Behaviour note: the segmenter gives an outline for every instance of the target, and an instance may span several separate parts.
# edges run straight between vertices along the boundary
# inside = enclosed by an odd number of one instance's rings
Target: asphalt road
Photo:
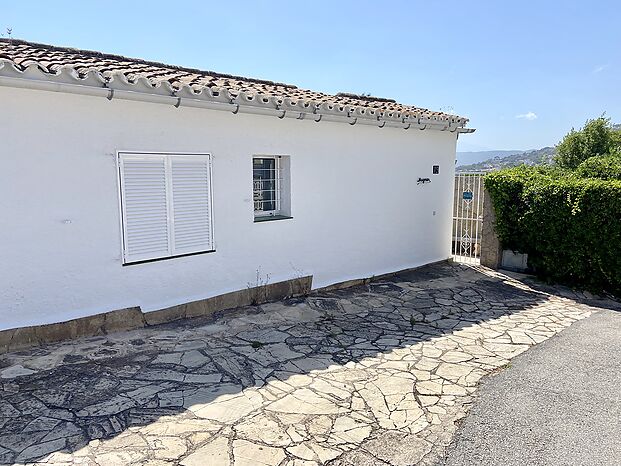
[[[590,317],[574,324],[560,334],[513,359],[508,368],[484,381],[478,392],[478,397],[448,450],[443,465],[621,465],[621,311],[602,310]]]

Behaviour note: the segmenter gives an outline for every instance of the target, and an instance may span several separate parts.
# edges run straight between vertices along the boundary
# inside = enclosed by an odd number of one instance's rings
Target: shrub
[[[594,290],[606,290],[621,296],[621,255],[618,250],[621,243],[621,180],[583,179],[573,173],[557,169],[548,170],[537,168],[518,167],[488,174],[485,179],[485,185],[489,192],[496,214],[496,230],[504,247],[528,254],[529,264],[538,275],[545,279],[588,288]]]
[[[593,157],[590,157],[579,165],[576,171],[577,175],[584,178],[597,178],[607,180],[621,180],[621,156],[597,156]]]
[[[560,167],[574,169],[579,165],[590,157],[611,154],[619,150],[621,143],[621,133],[611,123],[610,119],[603,116],[598,118],[587,121],[583,127],[577,131],[572,129],[556,147],[557,153],[555,160]]]

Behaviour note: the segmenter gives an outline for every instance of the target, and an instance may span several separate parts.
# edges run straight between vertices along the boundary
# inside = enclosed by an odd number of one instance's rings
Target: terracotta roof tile
[[[325,104],[354,109],[358,107],[373,109],[384,114],[398,114],[405,116],[420,118],[428,118],[455,122],[463,126],[468,120],[458,116],[398,103],[391,99],[345,93],[333,95],[299,88],[293,85],[176,66],[104,53],[34,43],[13,39],[0,39],[0,59],[9,60],[17,69],[22,71],[32,64],[36,64],[44,73],[56,74],[60,68],[69,66],[77,72],[79,76],[85,76],[91,71],[95,71],[106,77],[121,72],[130,83],[141,77],[147,78],[152,85],[168,82],[176,91],[186,84],[196,89],[217,87],[225,89],[234,97],[243,92],[252,95],[267,95],[281,100],[287,98],[308,102],[316,105]]]

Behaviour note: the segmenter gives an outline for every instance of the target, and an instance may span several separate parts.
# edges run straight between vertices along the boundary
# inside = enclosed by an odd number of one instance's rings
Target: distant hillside
[[[541,149],[516,153],[504,156],[496,156],[480,162],[467,165],[458,166],[456,170],[459,172],[464,171],[489,171],[523,165],[531,165],[548,164],[552,163],[555,152],[555,147],[546,147]]]
[[[490,151],[477,151],[461,152],[457,152],[456,156],[457,160],[457,166],[473,164],[491,159],[497,157],[503,157],[520,153],[525,151],[515,150],[494,150]]]

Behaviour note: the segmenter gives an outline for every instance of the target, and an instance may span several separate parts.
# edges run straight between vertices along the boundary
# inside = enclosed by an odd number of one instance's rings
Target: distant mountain
[[[527,151],[502,150],[492,151],[457,152],[456,156],[457,160],[456,172],[475,171],[489,171],[523,165],[535,165],[552,164],[556,151],[555,147],[545,147],[540,149]],[[617,131],[621,131],[621,123],[617,123],[612,125],[613,130]]]
[[[554,147],[546,147],[536,150],[515,153],[508,155],[500,156],[496,156],[479,162],[466,165],[458,165],[456,170],[459,172],[468,171],[489,171],[521,165],[531,165],[548,164],[552,163],[554,156],[556,152]]]
[[[508,156],[520,153],[525,151],[513,150],[493,150],[491,151],[477,151],[461,152],[457,152],[457,166],[473,164],[487,160],[497,157],[501,157]]]

